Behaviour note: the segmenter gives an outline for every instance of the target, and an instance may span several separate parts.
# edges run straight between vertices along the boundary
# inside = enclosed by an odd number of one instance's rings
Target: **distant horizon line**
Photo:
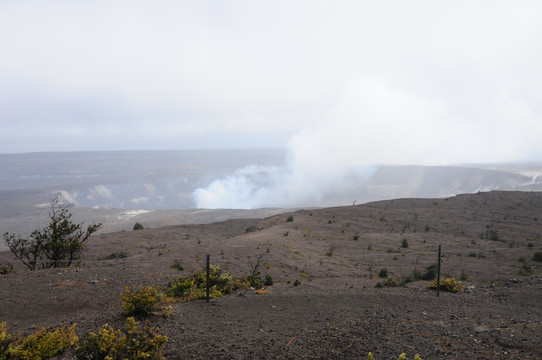
[[[43,154],[56,154],[79,153],[116,153],[139,152],[179,152],[202,151],[202,152],[219,151],[286,151],[287,147],[225,147],[221,148],[198,148],[168,149],[128,149],[118,150],[120,149],[112,150],[56,150],[38,151],[14,152],[0,153],[0,156],[22,155]]]
[[[288,151],[288,147],[225,147],[221,148],[195,148],[173,149],[141,149],[109,150],[59,150],[37,151],[24,152],[0,153],[0,157],[22,156],[45,155],[89,154],[101,154],[114,153],[118,154],[125,153],[179,153],[196,152],[205,153],[220,151],[234,152],[249,151],[256,151],[260,152],[267,151],[284,152],[285,156]],[[395,167],[409,166],[430,167],[485,167],[498,165],[503,166],[521,165],[528,166],[538,165],[542,166],[542,160],[525,160],[494,162],[454,163],[456,164],[434,164],[412,163],[405,164],[393,163],[386,163],[366,164],[363,166],[369,166],[384,167],[388,166]]]

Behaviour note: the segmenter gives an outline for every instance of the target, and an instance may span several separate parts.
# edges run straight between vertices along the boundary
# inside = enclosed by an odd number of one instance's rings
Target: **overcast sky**
[[[21,1],[0,0],[0,153],[46,151],[260,147],[288,147],[292,162],[319,163],[328,160],[344,164],[403,163],[440,164],[542,159],[542,2],[538,1],[123,1]]]

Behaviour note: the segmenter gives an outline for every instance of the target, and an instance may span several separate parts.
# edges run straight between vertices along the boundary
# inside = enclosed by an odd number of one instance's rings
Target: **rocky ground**
[[[11,332],[29,333],[43,327],[76,323],[79,336],[98,330],[105,323],[121,329],[123,322],[120,294],[127,285],[148,285],[165,286],[175,276],[203,268],[206,255],[216,264],[239,276],[248,275],[256,265],[263,275],[271,274],[275,282],[264,295],[247,290],[216,299],[173,304],[173,315],[169,318],[151,316],[148,320],[170,339],[163,352],[166,359],[190,359],[319,358],[326,359],[365,358],[370,351],[378,359],[395,359],[404,351],[412,359],[417,352],[423,359],[536,359],[542,358],[542,288],[541,263],[532,260],[534,253],[541,250],[542,193],[492,192],[441,199],[407,199],[336,208],[304,210],[258,219],[239,219],[205,225],[187,225],[103,234],[90,238],[81,268],[28,271],[7,252],[0,253],[0,264],[12,263],[15,271],[0,277],[0,322],[6,321]],[[383,268],[395,282],[437,261],[437,246],[442,245],[442,270],[446,277],[464,278],[469,291],[455,293],[441,292],[439,297],[426,287],[427,281],[410,282],[405,287],[375,288]],[[104,260],[109,254],[124,252],[125,258]],[[181,263],[185,269],[182,273],[170,266]]]

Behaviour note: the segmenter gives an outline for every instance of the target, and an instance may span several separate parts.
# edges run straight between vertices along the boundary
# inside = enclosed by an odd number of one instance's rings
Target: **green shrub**
[[[92,234],[101,228],[101,224],[92,224],[88,226],[86,230],[82,229],[83,224],[76,224],[71,220],[72,215],[66,205],[62,202],[60,196],[51,201],[51,209],[49,215],[50,221],[49,225],[42,229],[33,231],[28,239],[23,238],[19,235],[11,234],[6,232],[3,237],[13,255],[32,271],[38,268],[51,268],[68,267],[80,259],[85,249],[84,244]]]
[[[518,273],[519,275],[526,276],[532,275],[534,272],[534,270],[531,264],[523,264]]]
[[[156,328],[151,327],[147,324],[138,330],[138,324],[132,316],[126,320],[126,334],[123,334],[121,330],[116,330],[105,324],[97,334],[90,333],[88,338],[79,342],[79,346],[76,352],[77,359],[81,360],[138,359],[161,360],[163,348],[168,340],[166,336],[160,335],[156,332]]]
[[[8,352],[14,340],[13,340],[11,335],[7,332],[7,327],[6,322],[2,322],[4,323],[0,323],[0,360],[7,360],[8,358]]]
[[[375,286],[376,288],[391,287],[395,287],[399,285],[390,277],[383,281],[382,282],[378,282]]]
[[[263,285],[266,286],[272,286],[274,282],[274,281],[271,275],[269,274],[267,274],[264,281]]]
[[[294,283],[293,282],[293,286],[297,287],[298,286],[301,284],[301,281],[297,279],[296,279]]]
[[[206,291],[207,281],[206,270],[197,271],[188,276],[180,276],[173,279],[171,285],[166,291],[167,295],[186,300],[193,300],[206,298]],[[211,298],[216,298],[240,289],[245,289],[250,286],[250,282],[246,279],[239,279],[228,273],[221,270],[220,266],[215,266],[211,265],[209,275],[209,294]]]
[[[264,279],[263,281],[261,277],[259,271],[256,271],[252,274],[247,276],[246,279],[249,282],[250,286],[256,289],[260,289],[263,288],[264,284]]]
[[[294,217],[291,215],[289,216],[288,217],[286,221],[287,222],[293,222],[294,221]]]
[[[10,343],[8,338],[7,348],[3,356],[0,353],[0,358],[11,359],[37,360],[48,359],[63,353],[67,349],[75,345],[78,340],[75,330],[75,324],[69,328],[61,327],[54,331],[47,329],[43,329],[25,338],[16,340]],[[0,345],[2,342],[1,337],[1,333],[5,333],[5,329],[0,328]]]
[[[184,270],[184,266],[181,264],[180,260],[175,260],[173,264],[170,267],[179,271],[183,271]]]
[[[110,260],[127,258],[128,256],[128,254],[124,252],[114,252],[103,258],[103,260]]]
[[[403,238],[401,246],[403,248],[408,248],[409,246],[408,242],[406,238]]]
[[[381,269],[378,275],[378,277],[383,278],[387,278],[388,276],[388,271],[385,267],[384,269]]]
[[[490,240],[495,241],[499,241],[501,240],[497,231],[498,230],[493,230],[489,231],[489,236],[488,236]]]
[[[445,279],[440,279],[440,290],[448,292],[456,293],[461,291],[463,290],[465,286],[461,284],[461,281],[459,281],[454,278],[449,278]],[[437,288],[437,279],[435,278],[430,285],[426,286],[430,289],[432,289],[436,290]]]
[[[133,228],[133,230],[143,230],[144,228],[144,226],[138,222],[137,221]]]
[[[8,263],[7,265],[1,266],[0,267],[0,275],[7,275],[13,271],[13,267],[12,265]]]
[[[538,262],[542,262],[542,251],[537,251],[533,256],[533,260]]]
[[[138,289],[134,286],[131,289],[125,286],[125,292],[120,294],[122,301],[122,307],[126,316],[148,316],[153,314],[157,310],[158,304],[162,295],[157,289],[151,286],[146,286]]]
[[[437,277],[438,268],[438,264],[437,263],[433,263],[425,268],[425,271],[421,274],[419,279],[422,280],[432,280]]]

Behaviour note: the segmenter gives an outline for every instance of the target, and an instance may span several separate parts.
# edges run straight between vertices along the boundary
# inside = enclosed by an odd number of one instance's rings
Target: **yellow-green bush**
[[[122,305],[125,316],[148,316],[153,314],[157,310],[158,304],[162,296],[162,294],[155,288],[151,286],[147,286],[140,288],[133,286],[131,288],[125,287],[124,293],[121,293]]]
[[[54,331],[47,329],[43,329],[25,338],[21,338],[13,339],[7,332],[5,323],[0,325],[0,359],[27,360],[35,360],[48,359],[62,353],[67,349],[75,345],[78,340],[75,330],[75,324],[69,328],[61,327]]]
[[[8,334],[7,330],[7,326],[5,322],[1,323],[0,324],[0,360],[4,360],[8,359],[8,351],[13,341],[11,335]]]
[[[459,281],[454,278],[448,278],[446,279],[441,279],[440,282],[440,290],[448,292],[456,293],[461,291],[466,287],[460,283],[462,282],[460,281]],[[430,289],[437,289],[437,280],[436,277],[428,287]]]
[[[398,360],[407,360],[406,353],[401,353],[399,356]],[[374,357],[372,353],[370,351],[368,354],[368,360],[374,360]],[[422,360],[420,356],[417,353],[414,357],[414,360]]]
[[[206,298],[207,277],[205,270],[195,272],[189,276],[181,276],[174,278],[171,285],[167,291],[167,295],[186,300],[193,300]],[[223,272],[220,266],[215,266],[211,265],[209,273],[209,294],[212,299],[230,293],[239,289],[246,289],[250,284],[247,279],[240,279],[226,272]]]
[[[123,334],[121,330],[115,330],[108,325],[104,325],[97,334],[91,332],[87,339],[81,340],[76,351],[77,360],[106,360],[123,359],[140,360],[144,359],[151,360],[162,360],[162,350],[168,340],[166,336],[160,335],[156,332],[156,328],[146,324],[142,328],[138,329],[138,324],[133,317],[129,317],[126,322],[126,334]]]

